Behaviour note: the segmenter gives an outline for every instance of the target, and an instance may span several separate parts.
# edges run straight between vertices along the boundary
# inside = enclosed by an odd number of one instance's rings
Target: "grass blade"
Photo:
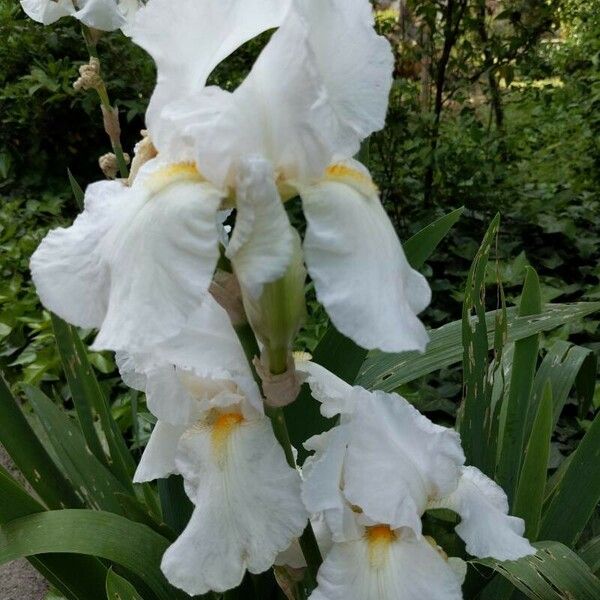
[[[50,553],[63,553],[95,556],[120,565],[133,573],[142,580],[159,600],[178,600],[188,597],[170,586],[160,571],[160,561],[169,544],[167,540],[152,530],[140,524],[132,522],[121,516],[105,512],[85,510],[60,510],[41,513],[20,518],[4,524],[0,532],[0,564],[24,557]],[[104,579],[101,586],[104,592]]]
[[[552,389],[548,383],[539,407],[527,447],[514,505],[514,515],[524,518],[526,525],[525,536],[531,540],[536,540],[538,535],[545,492],[551,439],[553,430],[553,416]]]
[[[500,426],[501,438],[501,446],[500,459],[497,470],[498,481],[507,494],[512,505],[515,495],[522,464],[523,452],[526,441],[526,429],[539,350],[539,333],[515,342],[510,387]],[[542,310],[539,280],[536,272],[528,267],[519,308],[519,317],[526,317],[540,314]]]
[[[553,494],[550,502],[543,516],[540,534],[542,538],[556,540],[570,546],[576,542],[589,520],[600,500],[600,412],[594,420],[591,426],[575,451],[571,460]]]
[[[52,509],[71,507],[76,508],[83,506],[81,499],[76,495],[67,479],[48,454],[32,429],[4,379],[0,375],[0,441],[3,445],[15,464],[45,504]]]

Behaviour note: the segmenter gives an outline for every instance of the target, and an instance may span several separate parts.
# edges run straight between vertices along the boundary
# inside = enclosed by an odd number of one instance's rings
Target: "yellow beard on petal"
[[[396,533],[387,525],[377,525],[366,528],[365,536],[368,544],[369,554],[369,560],[372,567],[376,569],[381,568],[386,564],[389,554],[390,545],[395,542],[397,538]]]
[[[366,196],[376,195],[380,192],[370,176],[357,169],[355,169],[345,164],[339,163],[331,165],[326,169],[325,176],[325,181],[332,181],[346,184],[353,187]]]
[[[229,412],[225,413],[218,413],[210,424],[211,430],[211,440],[214,453],[218,460],[224,460],[225,454],[227,443],[232,433],[244,422],[244,418],[242,414],[237,412]]]
[[[146,183],[147,186],[153,194],[156,194],[168,186],[175,183],[184,182],[202,183],[206,181],[193,162],[182,162],[168,165],[151,174]]]

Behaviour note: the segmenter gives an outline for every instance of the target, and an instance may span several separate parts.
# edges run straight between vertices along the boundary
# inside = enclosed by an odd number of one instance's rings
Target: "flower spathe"
[[[326,417],[340,415],[339,424],[329,431],[310,440],[305,446],[315,454],[308,459],[304,469],[303,498],[309,512],[321,512],[332,532],[335,543],[319,574],[319,586],[312,596],[313,600],[334,600],[338,598],[398,598],[402,600],[416,600],[423,597],[444,599],[461,598],[460,577],[456,578],[457,564],[443,554],[434,542],[422,536],[421,519],[426,510],[443,507],[455,511],[462,519],[455,532],[466,542],[467,552],[478,557],[491,557],[501,560],[515,560],[536,552],[524,536],[524,520],[509,515],[506,495],[500,487],[474,467],[465,467],[459,436],[454,431],[433,424],[399,396],[350,386],[321,367],[308,362],[299,362],[297,367],[308,375],[308,382]]]
[[[141,482],[176,474],[183,475],[185,490],[196,507],[186,529],[163,556],[162,569],[171,583],[192,595],[203,594],[210,590],[221,592],[239,585],[246,570],[256,573],[263,572],[273,565],[279,553],[286,550],[304,529],[308,516],[300,497],[300,474],[287,464],[284,452],[275,438],[270,420],[263,413],[259,394],[226,312],[209,297],[195,316],[195,327],[182,337],[169,340],[149,353],[119,356],[119,363],[125,380],[146,392],[150,409],[159,419],[135,475],[134,481]]]
[[[21,0],[22,8],[30,18],[45,25],[49,25],[66,16],[71,16],[77,19],[89,27],[104,31],[113,31],[119,29],[127,29],[141,3],[137,0]]]

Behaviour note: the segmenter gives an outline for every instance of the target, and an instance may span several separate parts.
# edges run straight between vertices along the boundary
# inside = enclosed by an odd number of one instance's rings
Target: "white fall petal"
[[[288,548],[293,539],[299,537],[304,529],[308,517],[300,498],[300,475],[287,464],[283,451],[275,439],[269,419],[261,415],[249,416],[232,409],[225,409],[187,430],[179,442],[176,459],[177,470],[184,476],[185,489],[195,506],[191,520],[182,534],[163,556],[162,568],[168,580],[191,595],[202,594],[210,590],[222,592],[240,585],[245,571],[261,573],[273,565],[278,554]]]
[[[172,425],[166,422],[158,421],[153,430],[149,441],[145,448],[144,452],[135,473],[133,480],[134,483],[141,483],[163,478],[167,478],[171,475],[179,473],[175,461],[178,442],[185,430],[187,426],[177,425]]]
[[[492,557],[498,560],[515,560],[535,553],[536,551],[524,537],[525,525],[523,519],[508,515],[509,507],[507,497],[501,487],[474,467],[464,467],[458,487],[449,497],[439,501],[434,505],[454,510],[461,518],[461,522],[456,528],[456,532],[466,543],[467,553],[479,557]]]
[[[368,527],[361,539],[334,545],[324,562],[318,574],[318,586],[308,600],[462,600],[462,579],[443,556],[424,538],[417,538],[402,530],[395,532],[384,526]]]
[[[100,328],[93,348],[132,352],[141,351],[181,332],[194,311],[200,307],[209,287],[218,257],[218,232],[215,217],[221,201],[221,194],[202,180],[194,169],[187,165],[175,165],[144,178],[130,189],[118,182],[97,184],[87,189],[84,211],[70,228],[54,230],[42,242],[32,257],[31,268],[34,281],[45,306],[74,325]]]
[[[148,407],[159,420],[175,425],[189,424],[195,418],[198,403],[212,399],[223,392],[234,393],[244,396],[255,409],[262,410],[262,400],[245,356],[227,313],[211,296],[207,296],[199,309],[193,313],[189,320],[189,326],[181,333],[153,347],[149,352],[133,354],[121,353],[117,355],[117,361],[122,378],[126,384],[145,393]]]
[[[416,315],[429,304],[431,297],[430,289],[424,277],[410,267],[394,228],[379,199],[377,190],[369,177],[354,162],[351,167],[344,165],[330,168],[326,179],[320,183],[300,188],[307,225],[304,247],[305,258],[308,270],[314,281],[318,298],[322,302],[336,327],[364,348],[393,352],[416,350],[423,351],[428,341],[426,330]]]

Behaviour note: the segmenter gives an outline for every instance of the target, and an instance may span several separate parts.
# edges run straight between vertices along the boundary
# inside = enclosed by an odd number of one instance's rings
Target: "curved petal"
[[[294,248],[294,234],[275,184],[272,167],[268,161],[257,157],[241,159],[238,167],[236,193],[237,215],[235,227],[225,254],[230,260],[243,289],[256,299],[260,298],[264,284],[275,281],[283,276],[291,261]]]
[[[141,483],[167,477],[178,472],[175,462],[178,443],[186,428],[185,426],[175,426],[159,421],[156,424],[149,441],[145,449],[133,479],[134,483]]]
[[[321,403],[321,412],[325,417],[330,418],[341,414],[344,415],[353,413],[355,408],[355,399],[352,386],[347,383],[320,365],[311,361],[296,361],[296,370],[307,375],[306,381],[310,387],[312,395],[317,401]]]
[[[236,0],[179,0],[175,3],[171,0],[153,0],[138,12],[131,32],[133,40],[152,56],[157,66],[157,82],[146,117],[148,127],[158,149],[163,151],[161,135],[156,135],[162,110],[172,101],[199,94],[212,70],[224,59],[236,49],[252,38],[269,29],[278,26],[288,8],[289,0],[247,0],[243,2]]]
[[[233,184],[232,176],[240,158],[250,155],[260,155],[271,161],[277,174],[290,179],[310,180],[320,177],[336,152],[352,154],[358,148],[357,144],[349,143],[341,137],[338,119],[328,99],[309,44],[309,31],[306,23],[298,13],[292,9],[257,60],[248,76],[233,94],[221,113],[214,121],[204,123],[197,131],[197,161],[208,178],[217,185]]]
[[[161,178],[169,175],[158,173],[149,179],[157,186],[150,194],[144,186],[137,193],[117,226],[112,229],[103,241],[103,252],[110,267],[111,286],[107,313],[93,348],[139,352],[179,333],[186,325],[190,317],[201,305],[207,293],[218,257],[218,233],[216,225],[216,215],[221,199],[220,193],[209,185],[196,180],[181,178],[168,179],[163,184]]]
[[[456,490],[448,497],[434,504],[452,510],[459,514],[462,519],[455,532],[466,542],[467,553],[479,557],[492,557],[498,560],[516,560],[525,556],[535,554],[536,550],[523,536],[525,525],[522,519],[508,515],[509,508],[507,498],[502,488],[474,467],[465,467]]]
[[[421,516],[426,509],[430,499],[443,497],[456,488],[465,458],[460,443],[460,437],[455,431],[433,424],[400,396],[377,391],[370,393],[363,389],[363,395],[357,403],[356,412],[351,422],[351,433],[344,470],[344,494],[351,504],[359,506],[367,517],[375,522],[390,524],[393,528],[410,527],[418,534],[421,530]]]
[[[48,0],[21,0],[21,5],[25,13],[32,19],[37,22],[47,25],[52,24],[62,17],[72,15],[76,12],[72,0],[60,0],[56,1]]]
[[[356,169],[340,165],[331,168],[327,179],[318,184],[300,188],[307,225],[304,247],[307,268],[315,284],[317,295],[337,328],[364,348],[393,352],[424,350],[429,338],[416,314],[430,302],[431,294],[425,279],[410,267],[394,229],[369,178]]]
[[[78,4],[81,8],[73,15],[79,20],[86,25],[92,28],[104,31],[114,31],[126,25],[126,20],[119,8],[118,3],[114,0],[78,0]]]
[[[246,569],[254,573],[263,572],[273,564],[278,553],[288,548],[291,542],[302,533],[307,521],[307,514],[300,500],[300,477],[296,470],[287,465],[283,451],[275,439],[269,420],[263,417],[255,420],[245,420],[240,413],[219,413],[203,426],[188,430],[180,442],[176,463],[185,480],[186,490],[196,507],[187,528],[163,556],[162,568],[168,580],[191,595],[202,594],[210,590],[221,592],[237,586],[241,581]]]
[[[55,229],[48,234],[31,257],[30,266],[34,283],[44,306],[70,323],[85,328],[99,327],[104,319],[109,301],[110,277],[109,267],[102,253],[102,243],[110,230],[121,217],[131,198],[131,190],[119,182],[102,181],[91,185],[86,190],[84,211],[79,215],[71,227]]]
[[[360,540],[334,545],[324,562],[317,577],[318,586],[308,600],[378,600],[383,599],[406,600],[462,600],[461,583],[460,579],[439,552],[423,538],[405,537],[401,534],[380,526],[375,527]]]
[[[367,0],[298,0],[297,4],[307,20],[310,33],[310,44],[330,101],[348,129],[347,136],[353,136],[359,142],[384,126],[392,80],[394,60],[389,42],[375,32],[372,4]]]
[[[314,450],[315,454],[306,460],[303,469],[302,499],[307,510],[313,514],[321,513],[331,532],[334,541],[346,541],[359,538],[361,533],[356,521],[356,516],[345,499],[341,489],[343,484],[342,478],[344,461],[347,447],[350,437],[350,428],[346,425],[340,425],[325,433],[310,439],[305,444],[306,450]]]
[[[238,338],[225,311],[211,296],[207,296],[200,307],[189,317],[189,325],[178,335],[161,343],[154,345],[149,352],[135,354],[117,353],[116,359],[122,377],[126,385],[146,392],[149,409],[158,418],[174,424],[188,424],[195,414],[197,402],[213,397],[224,391],[242,394],[258,412],[263,410],[262,398],[258,389]]]

